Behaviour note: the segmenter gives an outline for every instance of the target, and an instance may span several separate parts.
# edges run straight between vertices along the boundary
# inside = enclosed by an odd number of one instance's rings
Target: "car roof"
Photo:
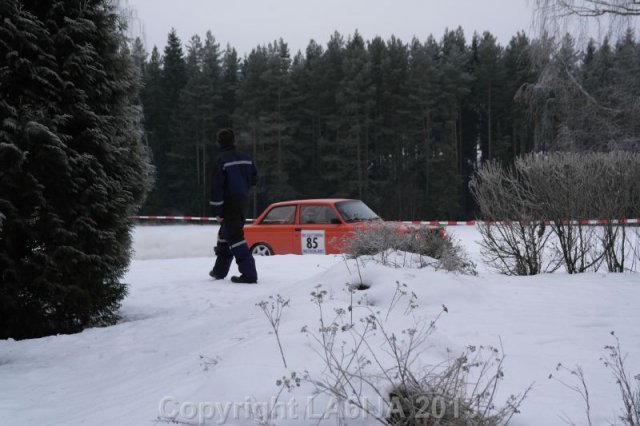
[[[292,200],[273,203],[272,202],[271,206],[277,206],[293,204],[333,204],[338,202],[347,201],[358,201],[354,199],[334,198],[327,198],[325,199],[308,199]]]

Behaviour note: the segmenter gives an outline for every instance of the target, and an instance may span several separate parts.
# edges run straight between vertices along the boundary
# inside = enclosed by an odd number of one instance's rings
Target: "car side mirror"
[[[332,218],[330,223],[333,224],[338,224],[338,225],[342,223],[340,219],[338,218]]]

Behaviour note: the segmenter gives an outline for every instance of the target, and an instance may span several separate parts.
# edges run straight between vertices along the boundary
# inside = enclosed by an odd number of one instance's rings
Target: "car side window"
[[[295,214],[296,208],[296,205],[275,207],[269,211],[260,224],[267,225],[272,225],[293,224],[295,219]]]
[[[335,212],[331,208],[327,206],[310,205],[308,206],[301,206],[300,215],[300,224],[331,224],[332,222],[339,219]]]

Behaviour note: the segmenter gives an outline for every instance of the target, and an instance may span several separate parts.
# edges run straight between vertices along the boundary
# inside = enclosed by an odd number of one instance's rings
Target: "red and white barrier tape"
[[[476,221],[473,220],[469,221],[403,221],[406,224],[437,226],[473,226],[481,224],[490,225],[509,225],[517,223],[517,221]],[[567,220],[562,222],[563,225],[576,225],[580,224],[585,225],[631,225],[640,224],[640,219],[585,219],[581,220]],[[554,225],[555,221],[544,221],[544,225]]]
[[[133,219],[138,220],[161,220],[184,221],[191,221],[212,222],[216,222],[215,217],[206,217],[184,216],[133,216]]]
[[[510,221],[479,221],[472,220],[468,221],[404,221],[401,223],[417,225],[440,226],[474,226],[478,224],[499,225],[509,225],[518,222]],[[640,219],[587,219],[581,220],[563,221],[563,224],[567,224],[575,225],[579,224],[586,225],[635,225],[640,224]],[[212,217],[180,216],[132,216],[136,220],[151,220],[188,221],[211,222],[216,222],[216,218]],[[544,221],[545,225],[553,225],[554,221]],[[246,219],[250,222],[254,219]]]

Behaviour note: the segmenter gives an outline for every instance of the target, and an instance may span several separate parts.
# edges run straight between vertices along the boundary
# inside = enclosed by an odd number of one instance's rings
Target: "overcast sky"
[[[174,27],[185,45],[193,34],[199,34],[202,38],[209,29],[223,48],[227,43],[236,48],[241,56],[248,53],[259,44],[264,45],[280,38],[288,43],[292,55],[299,50],[304,50],[311,39],[324,46],[335,29],[346,37],[357,29],[366,41],[378,35],[386,40],[393,34],[408,43],[414,35],[424,42],[430,33],[440,40],[445,28],[454,29],[461,25],[468,40],[475,31],[481,32],[488,30],[496,36],[504,46],[519,29],[531,33],[531,5],[525,0],[224,0],[124,0],[138,15],[132,26],[134,35],[142,34],[148,51],[155,45],[163,50],[169,30]]]

